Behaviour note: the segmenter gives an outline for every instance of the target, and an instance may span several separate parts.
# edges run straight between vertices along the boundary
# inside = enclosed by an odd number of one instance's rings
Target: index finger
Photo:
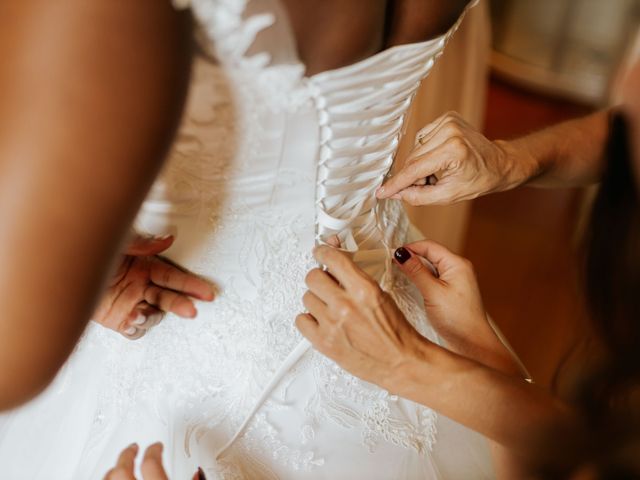
[[[150,278],[153,283],[161,287],[170,289],[182,294],[206,301],[212,300],[214,296],[213,288],[208,282],[189,272],[183,270],[160,257],[153,257],[150,266]]]
[[[347,290],[356,287],[362,280],[368,277],[353,261],[346,253],[338,249],[326,246],[319,246],[314,249],[313,256],[320,263],[325,266],[331,275]]]
[[[137,444],[132,444],[124,450],[121,453],[116,464],[116,468],[122,468],[129,472],[133,475],[134,461],[139,449]]]
[[[155,443],[147,448],[146,450],[141,468],[144,480],[169,480],[162,465],[162,451],[163,447],[161,443]]]
[[[442,145],[425,153],[417,159],[405,164],[397,174],[389,178],[387,182],[380,187],[376,192],[376,197],[380,199],[387,198],[412,185],[418,180],[433,174],[440,170],[440,166],[437,161]]]
[[[132,444],[120,453],[115,467],[108,472],[104,478],[104,480],[135,480],[134,471],[134,465],[135,457],[138,452],[138,447],[136,444]]]

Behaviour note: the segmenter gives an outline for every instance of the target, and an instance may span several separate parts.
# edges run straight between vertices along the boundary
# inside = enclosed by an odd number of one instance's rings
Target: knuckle
[[[173,274],[173,272],[168,268],[162,272],[162,276],[161,280],[163,281],[165,285],[170,285],[172,280]]]
[[[453,135],[448,139],[446,143],[448,147],[459,153],[466,153],[467,146],[464,140],[463,136],[458,133]]]
[[[442,128],[442,132],[448,137],[455,137],[461,135],[461,131],[459,127],[454,118],[448,118],[446,122]]]
[[[348,319],[352,317],[354,312],[354,308],[351,302],[345,299],[341,299],[336,302],[333,309],[335,318],[339,320],[343,320]]]
[[[307,316],[304,314],[298,314],[295,318],[295,323],[298,329],[301,330],[304,328],[304,325],[307,319]]]
[[[321,272],[319,268],[314,268],[307,273],[305,277],[305,283],[308,287],[309,286],[314,283],[315,280],[317,280],[318,276]]]
[[[410,259],[405,266],[405,270],[409,276],[414,276],[420,273],[424,267],[423,266],[421,262],[416,259],[415,260],[415,257]]]
[[[145,289],[144,293],[144,297],[147,302],[153,304],[157,304],[159,299],[159,289],[155,288],[155,286],[151,285],[150,285]]]
[[[331,258],[334,249],[328,247],[324,245],[320,245],[315,248],[313,253],[315,258],[321,263],[326,263],[326,260]]]
[[[420,167],[418,159],[410,161],[407,165],[406,165],[404,170],[406,175],[407,176],[413,178],[418,177],[419,175],[419,171]]]
[[[370,304],[379,304],[381,300],[381,296],[382,292],[378,285],[370,280],[365,280],[357,289],[355,293],[356,298],[363,302]]]
[[[330,327],[327,331],[323,338],[322,344],[325,350],[329,351],[333,351],[337,344],[337,327]]]

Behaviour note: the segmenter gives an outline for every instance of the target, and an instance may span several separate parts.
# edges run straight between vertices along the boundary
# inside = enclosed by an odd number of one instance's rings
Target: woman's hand
[[[302,299],[308,312],[295,318],[297,327],[318,351],[337,362],[340,366],[354,375],[401,396],[427,406],[472,429],[500,443],[524,451],[530,446],[532,432],[567,414],[563,405],[559,405],[547,392],[516,377],[489,367],[481,362],[442,348],[423,337],[411,326],[392,299],[342,251],[326,246],[314,249],[314,257],[329,270],[312,269],[305,280],[309,288]],[[451,315],[475,331],[481,332],[466,315],[473,315],[473,320],[480,323],[486,320],[471,268],[444,251],[426,251],[434,244],[410,245],[432,260],[435,266],[443,271],[445,280],[439,280],[433,273],[429,279],[415,263],[419,258],[412,252],[409,258],[396,257],[404,270],[426,295],[430,311],[437,316],[441,329],[457,330],[455,323],[449,328],[446,315]]]
[[[327,272],[316,268],[310,271],[305,280],[309,289],[303,297],[303,303],[309,313],[298,315],[295,322],[298,328],[317,350],[337,362],[342,367],[354,375],[393,391],[400,367],[405,363],[420,357],[431,344],[411,326],[390,296],[381,290],[377,283],[356,266],[343,251],[322,245],[314,250],[316,260],[327,267]]]
[[[454,254],[443,246],[433,241],[423,240],[398,248],[393,256],[401,271],[416,285],[423,297],[426,314],[432,326],[445,341],[449,349],[459,354],[506,373],[518,374],[522,373],[509,352],[498,338],[488,321],[472,264],[466,259]]]
[[[161,443],[155,443],[148,447],[145,453],[141,466],[142,480],[169,480],[162,463],[162,451],[163,447]],[[114,468],[109,471],[103,480],[136,480],[134,472],[135,459],[139,450],[138,444],[133,444],[121,452]],[[195,480],[205,480],[205,476],[200,468],[192,478]]]
[[[415,146],[399,172],[392,177],[376,192],[376,196],[381,199],[388,198],[401,199],[412,205],[448,204],[471,199],[489,193],[508,190],[524,183],[537,174],[540,168],[537,161],[524,150],[516,148],[512,143],[501,141],[492,142],[470,126],[456,112],[449,112],[428,125],[418,132]]]
[[[95,321],[131,339],[137,339],[144,335],[148,329],[158,324],[165,312],[171,312],[185,318],[193,318],[198,313],[191,298],[210,302],[214,296],[211,285],[193,274],[184,271],[157,255],[170,247],[174,237],[148,238],[136,236],[128,247],[117,272],[110,283],[93,317]]]

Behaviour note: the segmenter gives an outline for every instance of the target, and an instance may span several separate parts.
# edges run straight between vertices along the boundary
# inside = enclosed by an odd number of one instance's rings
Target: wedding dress
[[[392,266],[390,252],[409,238],[410,226],[399,201],[378,202],[373,195],[392,163],[406,114],[419,83],[426,76],[455,29],[435,40],[393,47],[347,67],[308,76],[296,53],[295,39],[285,11],[276,0],[176,0],[176,7],[191,8],[198,24],[198,53],[187,110],[168,164],[140,212],[137,228],[150,233],[174,233],[178,236],[167,257],[217,284],[220,293],[212,304],[200,304],[197,319],[190,321],[170,316],[137,342],[92,323],[72,356],[49,389],[29,405],[0,417],[0,477],[8,479],[100,479],[114,464],[119,452],[130,443],[164,442],[165,462],[171,479],[189,478],[200,465],[209,479],[470,479],[494,477],[485,439],[429,409],[353,377],[309,347],[294,327],[294,319],[303,309],[304,275],[315,266],[310,253],[313,245],[336,233],[366,271],[377,278],[420,332],[437,342],[425,316],[420,296]]]

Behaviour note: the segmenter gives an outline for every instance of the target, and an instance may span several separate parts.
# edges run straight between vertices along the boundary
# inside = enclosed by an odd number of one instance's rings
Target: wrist
[[[519,138],[514,140],[496,140],[492,143],[501,151],[503,168],[502,173],[503,177],[506,181],[504,190],[506,190],[520,186],[529,182],[536,178],[543,173],[544,167],[541,161],[532,154],[523,142]]]
[[[522,376],[523,372],[510,351],[487,321],[475,321],[475,328],[468,329],[464,335],[446,336],[442,336],[445,343],[443,346],[454,353],[511,376]]]
[[[428,384],[434,381],[435,376],[442,373],[440,368],[441,358],[440,352],[442,349],[425,338],[420,337],[407,355],[396,365],[383,386],[385,389],[394,394],[417,401],[416,395],[416,391]]]

